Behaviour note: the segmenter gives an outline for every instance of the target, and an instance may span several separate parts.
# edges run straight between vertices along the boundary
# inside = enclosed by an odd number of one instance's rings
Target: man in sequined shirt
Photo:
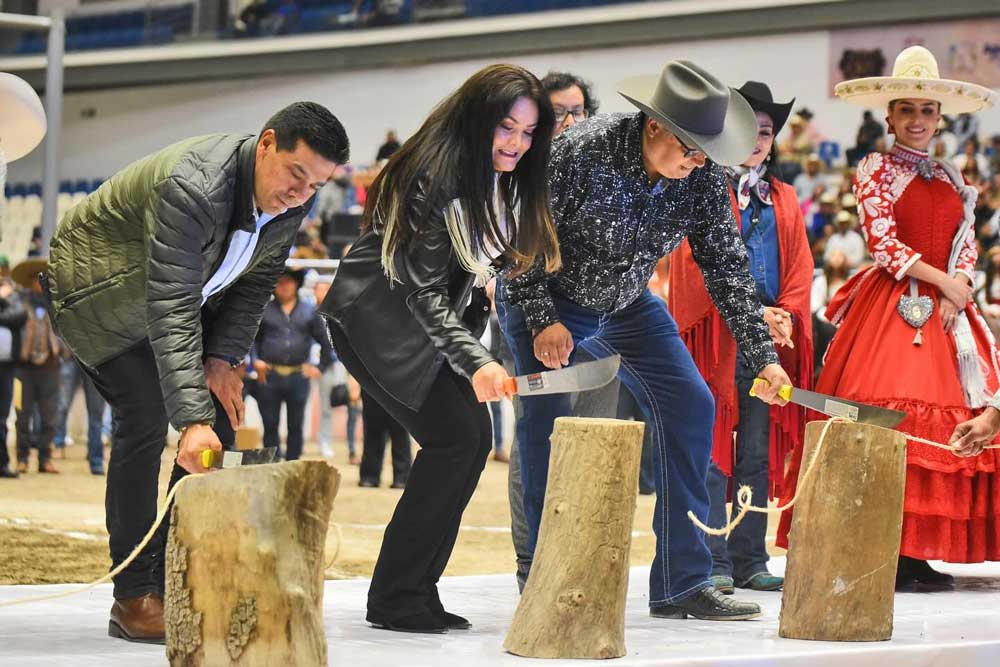
[[[577,344],[597,356],[622,355],[620,378],[640,404],[653,435],[657,501],[653,521],[658,544],[650,575],[650,609],[656,617],[740,620],[760,616],[760,606],[723,597],[710,583],[711,557],[703,535],[686,516],[689,510],[705,522],[710,504],[705,482],[712,444],[714,402],[663,303],[646,288],[657,261],[688,237],[709,291],[748,361],[769,385],[760,398],[774,403],[778,387],[790,381],[778,363],[733,215],[722,166],[740,164],[753,150],[757,132],[756,116],[742,97],[693,63],[672,60],[658,77],[634,77],[619,84],[619,91],[643,113],[602,115],[567,131],[554,143],[549,180],[564,266],[556,275],[545,275],[540,267],[501,284],[497,301],[498,314],[520,375],[570,365]],[[524,414],[518,422],[525,509],[534,550],[548,475],[549,441],[555,418],[571,412],[565,394],[523,398]]]

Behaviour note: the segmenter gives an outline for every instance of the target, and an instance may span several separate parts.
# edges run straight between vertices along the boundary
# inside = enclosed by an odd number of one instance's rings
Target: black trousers
[[[82,366],[111,408],[113,419],[112,444],[107,472],[106,519],[113,568],[122,563],[150,529],[157,513],[158,485],[161,457],[166,442],[168,424],[155,357],[147,340],[92,370]],[[164,594],[164,553],[169,522],[168,516],[137,559],[113,579],[115,599],[128,599],[151,593]],[[225,447],[233,448],[234,435],[226,415],[216,400],[216,431]],[[172,488],[187,472],[175,462],[168,487]]]
[[[21,402],[16,412],[17,456],[20,463],[28,463],[31,447],[35,446],[38,451],[38,464],[40,468],[50,459],[58,412],[60,377],[58,360],[53,359],[48,363],[38,366],[19,362],[15,367],[15,375],[21,384]]]
[[[445,363],[420,410],[415,412],[398,402],[383,390],[354,352],[342,330],[333,324],[331,328],[332,339],[340,360],[370,396],[414,436],[421,448],[414,460],[407,485],[386,528],[368,596],[369,618],[390,621],[421,611],[438,611],[442,609],[436,585],[451,555],[458,533],[462,515],[476,487],[492,447],[492,428],[488,407],[477,402],[469,380],[457,374]]]
[[[7,445],[8,431],[7,422],[13,399],[14,365],[12,361],[0,362],[0,468],[9,468],[10,460]]]
[[[412,451],[409,432],[395,419],[374,398],[362,389],[363,450],[359,471],[361,480],[379,483],[383,465],[385,448],[387,439],[391,441],[391,451],[393,475],[393,484],[406,485],[412,464]]]

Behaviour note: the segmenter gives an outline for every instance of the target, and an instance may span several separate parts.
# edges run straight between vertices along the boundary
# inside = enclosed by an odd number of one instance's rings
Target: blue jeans
[[[640,494],[651,494],[655,492],[652,449],[652,428],[645,428],[640,461],[639,488]],[[616,418],[623,420],[631,420],[643,421],[643,415],[638,403],[629,391],[621,387],[619,394],[619,403]]]
[[[744,485],[750,486],[756,506],[762,504],[768,493],[770,427],[770,410],[767,404],[748,395],[756,375],[747,366],[742,355],[738,355],[736,369],[736,381],[739,406],[739,414],[732,484],[734,499],[739,488]],[[728,540],[723,536],[708,536],[707,540],[713,559],[712,574],[732,576],[738,585],[744,583],[756,574],[767,573],[768,557],[765,544],[767,515],[751,511],[730,534]],[[710,500],[709,525],[713,527],[724,526],[729,519],[726,509],[728,479],[713,462],[709,467],[708,482]]]
[[[88,418],[87,441],[87,451],[88,461],[92,470],[103,470],[103,443],[102,439],[104,422],[105,401],[90,378],[83,373],[75,359],[61,361],[60,374],[60,391],[57,421],[54,443],[57,448],[64,448],[66,439],[68,415],[76,389],[82,384]]]
[[[277,448],[277,455],[290,461],[297,460],[302,454],[304,438],[303,433],[303,422],[310,389],[310,380],[300,373],[281,375],[275,372],[269,372],[264,383],[258,382],[255,396],[264,426],[263,442],[264,446]],[[286,452],[282,456],[279,428],[281,406],[284,402],[286,409],[287,443]]]
[[[648,291],[623,311],[607,315],[556,297],[555,302],[561,323],[573,334],[574,342],[598,358],[617,353],[623,357],[619,377],[638,402],[653,434],[654,481],[657,494],[653,525],[658,544],[650,574],[649,606],[659,606],[687,598],[710,585],[711,558],[703,535],[685,515],[690,510],[703,521],[708,519],[709,500],[705,480],[711,451],[715,401],[692,360],[665,305]],[[543,507],[550,451],[549,440],[555,418],[571,414],[568,394],[553,394],[522,399],[523,416],[517,426],[525,514],[528,525],[530,553],[534,550]],[[497,309],[500,322],[514,357],[518,375],[546,370],[534,356],[532,334],[527,328],[522,310],[508,302],[502,281],[497,291]]]

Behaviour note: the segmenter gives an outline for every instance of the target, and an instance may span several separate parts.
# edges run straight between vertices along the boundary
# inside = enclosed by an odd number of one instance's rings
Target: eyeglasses
[[[687,146],[679,136],[675,134],[675,138],[684,151],[683,156],[684,159],[691,159],[699,155],[705,156],[705,152],[700,149]]]
[[[560,125],[565,122],[567,116],[571,115],[577,123],[586,120],[589,116],[588,112],[585,108],[566,109],[559,107],[554,107],[556,125]]]

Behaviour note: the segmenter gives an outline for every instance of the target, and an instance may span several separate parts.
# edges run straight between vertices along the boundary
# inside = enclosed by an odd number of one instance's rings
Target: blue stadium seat
[[[155,25],[147,29],[145,41],[150,44],[165,44],[173,41],[174,35],[174,31],[172,27],[167,25]]]

